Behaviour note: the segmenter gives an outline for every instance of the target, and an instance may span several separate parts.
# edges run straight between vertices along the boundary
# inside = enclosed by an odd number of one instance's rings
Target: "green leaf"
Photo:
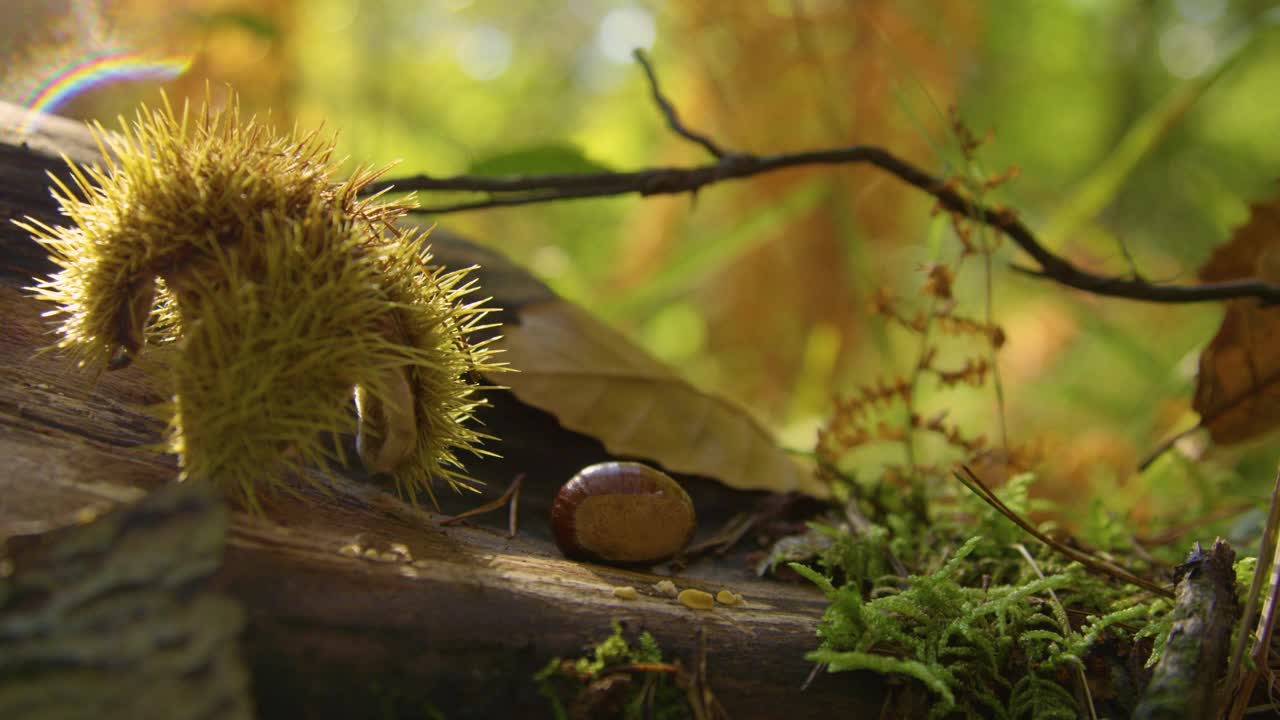
[[[1195,105],[1217,81],[1229,72],[1255,43],[1251,35],[1248,42],[1241,43],[1213,70],[1179,85],[1159,103],[1136,120],[1126,131],[1110,155],[1070,192],[1058,209],[1045,224],[1040,233],[1042,243],[1051,249],[1058,249],[1066,239],[1079,230],[1092,225],[1097,217],[1115,198],[1126,181],[1141,162],[1159,148]]]
[[[610,172],[610,168],[587,158],[577,146],[565,144],[545,144],[509,151],[474,161],[467,174],[493,176]]]

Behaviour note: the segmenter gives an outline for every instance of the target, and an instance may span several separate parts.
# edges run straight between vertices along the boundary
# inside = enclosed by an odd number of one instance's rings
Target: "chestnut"
[[[674,480],[663,472],[637,462],[606,462],[589,466],[578,473],[561,488],[552,506],[551,521],[557,546],[566,557],[618,564],[653,564],[676,555],[690,542],[696,526],[694,506],[689,494]]]

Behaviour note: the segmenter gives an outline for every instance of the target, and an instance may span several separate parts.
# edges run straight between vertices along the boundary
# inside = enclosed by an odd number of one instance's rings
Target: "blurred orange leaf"
[[[710,477],[739,490],[796,491],[819,497],[828,496],[827,488],[776,443],[767,431],[742,409],[726,400],[698,391],[674,371],[577,306],[561,299],[528,304],[519,311],[520,323],[503,325],[503,359],[520,372],[501,377],[521,401],[554,414],[564,427],[599,439],[612,454],[653,460],[674,472]]]
[[[1280,308],[1262,306],[1257,300],[1232,300],[1227,303],[1226,313],[1218,332],[1200,356],[1199,373],[1193,407],[1201,415],[1201,424],[1207,428],[1215,442],[1226,444],[1244,441],[1269,431],[1280,423]],[[1231,241],[1217,250],[1200,270],[1199,277],[1204,283],[1256,278],[1274,282],[1280,280],[1280,199],[1270,203],[1252,205],[1249,221],[1236,230]]]

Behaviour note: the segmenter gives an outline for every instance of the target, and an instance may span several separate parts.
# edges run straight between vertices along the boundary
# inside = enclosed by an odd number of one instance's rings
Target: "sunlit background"
[[[352,166],[400,161],[396,174],[530,173],[693,164],[707,160],[701,149],[672,135],[655,109],[631,51],[645,48],[685,121],[731,148],[765,152],[865,143],[880,144],[936,173],[998,173],[1016,164],[1021,173],[986,199],[1014,207],[1050,246],[1092,270],[1143,274],[1153,280],[1193,282],[1196,268],[1247,214],[1248,203],[1275,197],[1280,160],[1280,32],[1270,3],[1245,0],[860,0],[684,0],[673,2],[441,0],[6,0],[0,14],[0,99],[105,122],[166,90],[174,99],[224,98],[233,87],[248,108],[284,123],[334,130]],[[439,222],[506,253],[682,371],[698,385],[737,398],[797,448],[809,448],[832,394],[911,370],[920,341],[870,317],[867,301],[882,286],[910,298],[923,282],[921,266],[959,250],[928,198],[871,169],[814,168],[711,187],[698,196],[593,200],[441,216]],[[1000,364],[1009,439],[1043,452],[1046,493],[1075,500],[1096,489],[1109,507],[1139,516],[1199,509],[1181,493],[1152,493],[1153,487],[1190,487],[1202,503],[1216,496],[1255,497],[1274,472],[1268,445],[1211,454],[1200,464],[1167,457],[1141,478],[1132,473],[1138,459],[1161,439],[1195,422],[1188,405],[1198,355],[1221,317],[1217,307],[1165,307],[1089,297],[997,267],[992,310],[1009,337]],[[997,440],[1000,413],[991,389],[938,392],[925,383],[926,406],[945,409],[970,432]],[[951,106],[977,135],[992,134],[973,165],[964,165],[946,117]],[[984,281],[975,264],[961,280],[961,298],[979,318],[985,313]],[[1001,260],[1024,259],[1006,246]],[[1180,451],[1200,453],[1194,437]]]

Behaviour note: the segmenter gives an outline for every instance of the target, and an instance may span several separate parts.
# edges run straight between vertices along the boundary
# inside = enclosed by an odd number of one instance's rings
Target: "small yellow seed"
[[[366,559],[375,560],[379,559],[380,552],[375,548],[365,548],[362,554]]]
[[[679,591],[674,583],[670,580],[661,580],[653,585],[653,589],[659,593],[667,596],[673,598],[677,597]]]
[[[338,552],[345,557],[357,557],[361,555],[362,550],[360,546],[355,544],[349,544],[341,547]]]
[[[376,560],[385,563],[395,563],[402,560],[403,556],[391,551],[383,551],[377,555]]]
[[[698,589],[685,589],[679,593],[678,600],[687,607],[698,610],[709,610],[714,608],[715,600],[711,594]]]
[[[717,601],[723,605],[732,606],[743,604],[743,597],[739,594],[733,592],[726,589],[722,589],[715,596]]]
[[[612,593],[614,597],[625,600],[636,600],[639,596],[638,590],[631,586],[614,587]]]

